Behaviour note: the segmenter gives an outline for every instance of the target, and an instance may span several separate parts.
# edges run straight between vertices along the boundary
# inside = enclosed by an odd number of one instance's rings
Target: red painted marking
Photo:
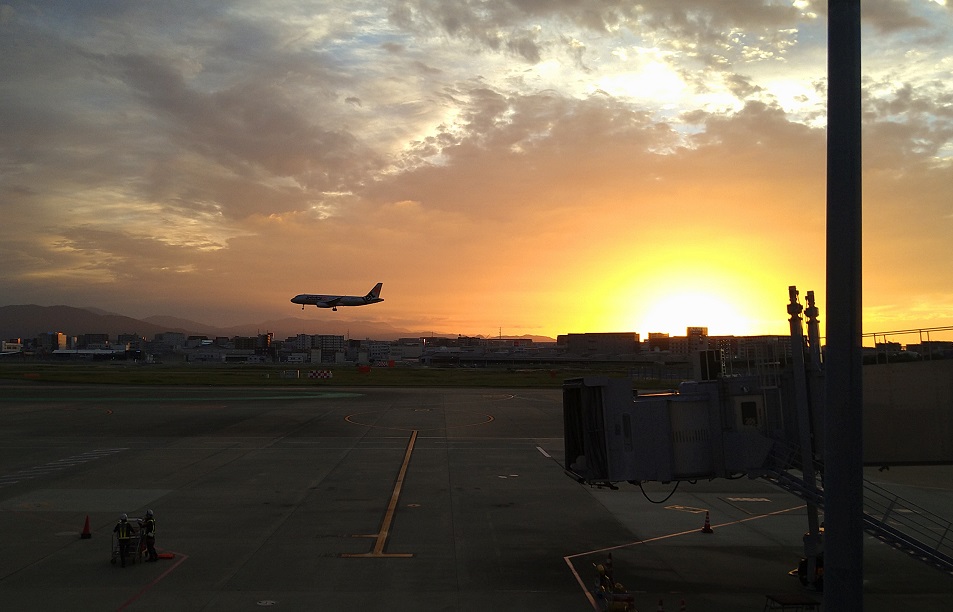
[[[174,553],[179,559],[168,569],[153,580],[132,597],[126,601],[117,608],[117,612],[121,611],[137,601],[186,560],[187,560],[188,556],[180,553]]]

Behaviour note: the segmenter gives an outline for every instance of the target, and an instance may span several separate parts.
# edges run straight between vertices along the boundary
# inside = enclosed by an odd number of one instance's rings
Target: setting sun
[[[657,297],[643,312],[638,321],[639,328],[645,331],[645,335],[651,332],[663,332],[672,335],[684,335],[687,327],[693,326],[708,327],[710,335],[754,335],[751,321],[740,307],[717,295],[703,291],[684,290]]]

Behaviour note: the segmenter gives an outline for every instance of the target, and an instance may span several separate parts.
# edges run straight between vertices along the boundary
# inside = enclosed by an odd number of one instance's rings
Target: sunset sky
[[[790,0],[359,0],[0,2],[0,304],[91,306],[134,317],[172,315],[223,326],[284,317],[385,322],[412,330],[479,335],[618,331],[683,333],[688,325],[708,326],[711,334],[786,333],[788,285],[815,291],[825,321],[826,1]],[[948,0],[863,0],[864,330],[868,332],[953,325],[953,3]],[[380,280],[385,302],[368,307],[302,311],[288,300],[301,292],[363,294]]]

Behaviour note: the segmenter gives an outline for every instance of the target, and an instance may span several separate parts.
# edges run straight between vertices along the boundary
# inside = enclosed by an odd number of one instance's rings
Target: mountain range
[[[327,334],[359,339],[390,340],[433,336],[454,337],[458,334],[413,331],[374,321],[329,322],[325,320],[286,318],[228,327],[219,327],[186,319],[159,315],[137,319],[91,307],[20,305],[0,306],[0,338],[7,340],[18,338],[32,338],[47,332],[62,332],[69,336],[88,334],[108,334],[114,341],[119,334],[137,334],[151,340],[157,333],[172,332],[213,337],[255,336],[261,333],[272,332],[277,341],[300,334]],[[516,338],[544,342],[553,342],[552,337],[525,335]]]

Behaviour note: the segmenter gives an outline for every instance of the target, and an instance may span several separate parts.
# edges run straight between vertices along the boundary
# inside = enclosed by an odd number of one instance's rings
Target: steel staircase
[[[869,480],[864,479],[863,505],[864,509],[864,530],[869,534],[917,559],[953,575],[953,523],[894,494]],[[754,476],[760,476],[777,486],[822,509],[824,505],[823,487],[813,488],[805,484],[799,466],[797,450],[776,445],[763,472]],[[823,475],[823,466],[815,461],[814,470]]]

